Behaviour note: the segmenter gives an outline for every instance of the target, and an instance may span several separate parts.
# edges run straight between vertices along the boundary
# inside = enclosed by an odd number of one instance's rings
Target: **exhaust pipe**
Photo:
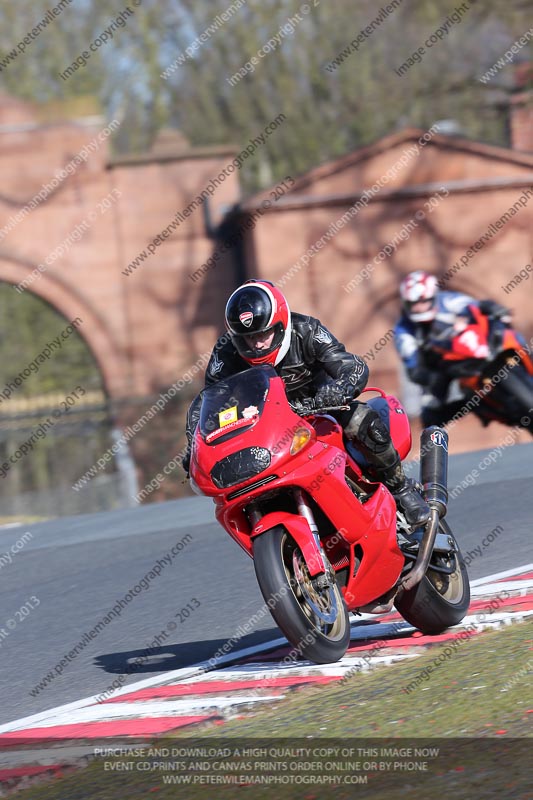
[[[426,572],[431,556],[439,524],[439,519],[446,515],[448,498],[447,484],[448,448],[448,436],[445,430],[437,426],[432,426],[423,430],[421,437],[421,458],[420,473],[424,496],[432,512],[421,541],[417,559],[413,567],[400,584],[405,591],[411,589],[421,581]]]
[[[424,496],[430,507],[437,510],[439,517],[445,517],[447,510],[448,497],[447,484],[448,460],[448,434],[444,429],[437,426],[431,426],[423,430],[421,436],[421,447],[420,480],[422,484]]]

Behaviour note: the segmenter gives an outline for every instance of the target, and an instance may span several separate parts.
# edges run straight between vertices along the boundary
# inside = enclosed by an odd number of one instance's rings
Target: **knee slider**
[[[386,450],[391,441],[391,437],[387,428],[377,413],[374,409],[369,409],[368,413],[359,428],[358,438],[374,453],[378,453]]]
[[[370,439],[377,444],[387,444],[390,440],[390,435],[386,426],[378,414],[372,409],[372,415],[367,424],[367,434]]]

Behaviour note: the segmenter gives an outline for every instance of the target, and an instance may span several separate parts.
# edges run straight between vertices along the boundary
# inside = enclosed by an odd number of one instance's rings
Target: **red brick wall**
[[[512,105],[513,111],[511,119],[511,136],[513,148],[519,151],[533,152],[533,92],[524,93],[513,98]]]
[[[465,142],[464,150],[456,140],[439,139],[430,145],[385,187],[303,268],[292,277],[286,275],[304,253],[327,231],[329,225],[340,218],[355,200],[326,205],[333,198],[371,186],[399,157],[410,142],[402,141],[359,162],[355,153],[354,162],[337,171],[330,164],[305,177],[290,196],[297,209],[278,209],[262,216],[253,232],[256,260],[250,272],[277,282],[284,281],[282,287],[294,309],[320,317],[351,350],[364,355],[394,325],[399,313],[398,286],[402,276],[413,269],[426,269],[441,276],[512,206],[528,186],[533,188],[533,157],[519,158],[500,148],[488,148]],[[532,337],[531,296],[533,278],[506,295],[503,288],[525,265],[533,262],[533,197],[446,285],[481,297],[491,297],[513,308],[517,325],[527,336]],[[352,292],[344,288],[424,205],[424,201],[441,185],[450,193],[387,258],[378,264],[368,279],[362,281]],[[397,392],[399,385],[398,361],[392,341],[370,363],[372,379]],[[391,189],[414,188],[418,184],[433,185],[411,196],[386,196]],[[306,206],[306,196],[313,205]]]

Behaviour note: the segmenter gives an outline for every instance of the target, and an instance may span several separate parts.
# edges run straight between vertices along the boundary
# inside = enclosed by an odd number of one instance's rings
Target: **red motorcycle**
[[[426,353],[436,353],[444,389],[448,391],[452,381],[456,381],[465,406],[472,409],[486,427],[493,420],[507,425],[523,427],[533,435],[533,364],[530,350],[514,329],[499,319],[486,316],[473,304],[469,309],[469,316],[454,326],[445,328],[430,340],[426,346]]]
[[[218,521],[253,560],[259,585],[273,617],[288,640],[306,658],[317,663],[336,661],[344,655],[350,640],[349,612],[385,613],[394,605],[406,620],[425,633],[436,634],[461,621],[468,610],[470,594],[467,572],[455,538],[444,520],[447,501],[447,432],[437,427],[425,429],[422,435],[421,483],[432,514],[426,527],[412,531],[388,490],[373,477],[361,452],[343,438],[342,427],[326,412],[339,409],[311,409],[301,417],[290,407],[283,382],[271,366],[252,367],[203,390],[200,420],[193,441],[190,475],[194,491],[213,497]],[[405,459],[412,445],[408,418],[398,400],[377,389],[366,389],[380,395],[368,400],[387,424],[400,456]]]

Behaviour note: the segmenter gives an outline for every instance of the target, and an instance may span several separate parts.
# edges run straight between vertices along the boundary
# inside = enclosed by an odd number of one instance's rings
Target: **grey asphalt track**
[[[207,498],[191,498],[137,509],[66,518],[19,528],[0,528],[0,724],[104,691],[139,656],[145,657],[124,685],[211,657],[263,605],[251,561],[213,520],[213,504]],[[508,446],[489,467],[479,467],[489,450],[455,456],[450,459],[449,489],[461,483],[474,468],[480,477],[451,503],[448,518],[465,554],[470,553],[498,526],[503,528],[481,554],[473,555],[468,573],[472,579],[532,562],[533,444]],[[33,696],[31,692],[88,633],[148,574],[159,560],[165,564],[141,591],[125,602],[119,617],[110,620],[70,662],[65,661],[52,681]],[[279,631],[267,614],[238,643],[239,648],[279,636]],[[33,536],[6,564],[1,558],[27,529]],[[165,558],[179,541],[181,549],[170,562]],[[153,642],[162,630],[167,634],[158,647]]]

